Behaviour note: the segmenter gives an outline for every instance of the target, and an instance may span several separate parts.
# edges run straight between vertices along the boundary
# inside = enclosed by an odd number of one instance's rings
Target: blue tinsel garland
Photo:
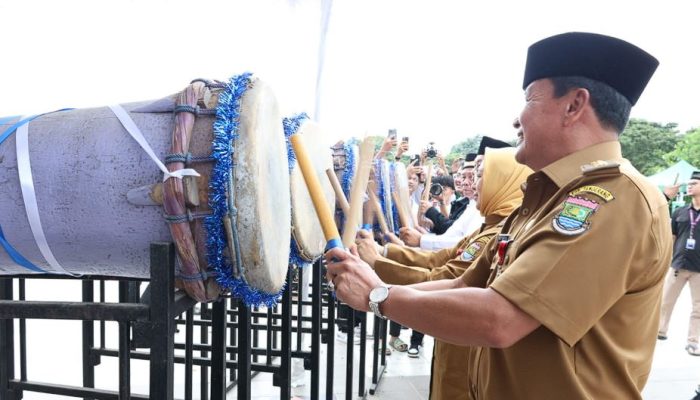
[[[251,73],[245,73],[231,78],[224,89],[219,95],[215,121],[213,125],[213,132],[212,155],[215,161],[210,178],[209,206],[212,211],[212,215],[205,218],[205,227],[207,231],[207,257],[209,266],[215,270],[217,283],[223,288],[230,290],[231,294],[240,299],[248,306],[259,306],[264,305],[271,308],[276,305],[284,288],[277,294],[270,294],[251,287],[245,282],[244,277],[236,278],[233,274],[233,260],[229,260],[224,256],[227,243],[223,220],[229,213],[227,198],[228,187],[233,164],[234,142],[239,137],[240,110],[242,96],[251,84]]]
[[[386,221],[387,207],[385,199],[384,176],[382,170],[383,160],[377,158],[374,162],[375,179],[377,190],[377,196],[379,200],[381,207],[382,213]],[[387,221],[387,226],[389,225],[389,221]],[[392,225],[389,229],[393,229]]]
[[[341,185],[344,194],[349,202],[351,187],[356,171],[356,141],[351,139],[345,143],[343,147],[345,156],[345,166],[343,170]],[[345,222],[345,216],[342,212],[339,219],[340,224],[339,225],[341,231],[344,226]]]
[[[393,221],[393,226],[392,228],[394,233],[398,234],[400,227],[400,220],[398,214],[398,209],[396,204],[393,200],[391,210]],[[396,181],[396,163],[391,161],[390,166],[390,173],[391,193],[398,193],[398,184]]]
[[[301,113],[289,118],[284,118],[283,123],[285,138],[287,149],[289,172],[291,173],[296,163],[296,157],[289,138],[296,133],[303,122],[309,119],[308,115],[305,113]],[[292,236],[290,243],[290,249],[289,264],[302,268],[310,264],[308,261],[301,257],[298,245]]]

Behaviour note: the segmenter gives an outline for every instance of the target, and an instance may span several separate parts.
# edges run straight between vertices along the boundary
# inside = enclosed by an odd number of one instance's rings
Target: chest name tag
[[[685,249],[690,250],[694,250],[695,248],[695,239],[693,238],[688,238],[686,242]]]

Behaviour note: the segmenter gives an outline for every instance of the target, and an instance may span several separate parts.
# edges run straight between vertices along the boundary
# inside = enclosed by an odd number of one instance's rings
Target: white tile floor
[[[691,306],[689,291],[687,287],[681,294],[673,316],[667,341],[658,342],[651,375],[643,394],[645,400],[691,399],[700,380],[700,357],[691,357],[684,350],[686,333]],[[33,380],[80,386],[81,382],[81,360],[80,341],[81,323],[76,321],[52,321],[30,320],[28,324],[28,344],[29,378]],[[408,358],[405,353],[394,353],[387,358],[388,366],[375,396],[367,396],[371,399],[385,399],[416,400],[427,399],[432,347],[432,339],[425,337],[426,345],[418,359]],[[39,281],[30,282],[27,290],[29,298],[36,300],[76,301],[80,299],[80,282]],[[104,357],[101,364],[96,368],[96,387],[113,390],[117,389],[117,359]],[[345,399],[345,345],[336,341],[334,393],[336,399]],[[252,381],[253,399],[279,399],[279,389],[273,386],[271,374],[260,373]],[[148,364],[143,361],[132,361],[132,388],[135,393],[145,393],[148,389]],[[177,398],[183,398],[183,368],[176,365],[175,370],[176,387],[175,392]],[[24,400],[56,400],[73,398],[26,392]],[[294,389],[293,393],[297,398],[308,399],[309,373],[305,372],[306,385]],[[116,327],[113,323],[108,330],[108,343],[116,343]],[[195,398],[199,398],[199,371],[195,369]],[[325,353],[321,358],[322,382],[325,378]],[[367,386],[369,390],[371,369],[368,364],[367,373]],[[401,337],[407,341],[411,331],[404,330]],[[228,398],[235,399],[235,391],[229,394]],[[325,398],[324,385],[320,391]]]

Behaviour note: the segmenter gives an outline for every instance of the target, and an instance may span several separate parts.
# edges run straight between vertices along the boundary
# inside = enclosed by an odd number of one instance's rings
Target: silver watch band
[[[377,316],[383,319],[386,319],[386,315],[385,317],[381,312],[379,308],[379,303],[371,302],[369,304],[370,310]]]

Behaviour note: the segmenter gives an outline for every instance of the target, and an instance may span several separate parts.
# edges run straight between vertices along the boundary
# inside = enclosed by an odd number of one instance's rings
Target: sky
[[[1,32],[4,54],[0,75],[0,116],[38,113],[66,107],[84,108],[156,99],[181,91],[193,78],[227,79],[248,70],[273,87],[283,117],[305,111],[322,124],[332,140],[383,134],[394,127],[401,136],[410,136],[413,153],[432,140],[443,153],[456,143],[478,134],[506,140],[515,138],[511,124],[524,103],[522,80],[527,46],[545,37],[568,31],[588,31],[616,36],[638,45],[658,58],[661,64],[631,116],[661,123],[676,122],[682,132],[700,125],[700,76],[700,31],[697,20],[700,1],[590,1],[574,3],[541,0],[472,2],[439,0],[333,0],[325,43],[320,91],[317,87],[322,0],[232,0],[227,1],[105,0],[0,0]]]

